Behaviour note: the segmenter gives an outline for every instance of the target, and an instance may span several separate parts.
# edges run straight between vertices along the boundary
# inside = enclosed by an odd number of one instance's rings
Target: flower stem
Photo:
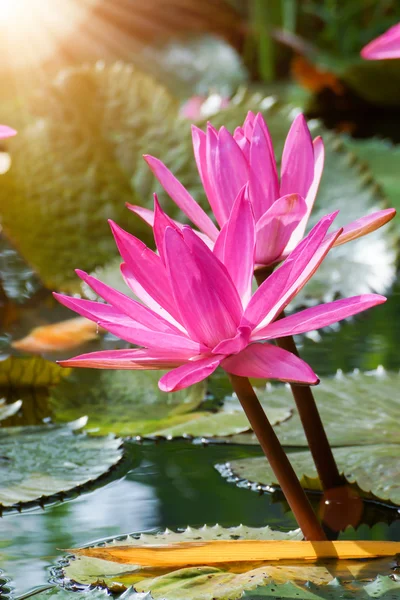
[[[291,384],[291,389],[299,414],[309,446],[318,474],[323,490],[325,491],[345,485],[345,480],[340,474],[329,443],[313,394],[310,387],[305,385],[301,385]],[[292,335],[275,340],[278,346],[298,356],[299,354]],[[255,270],[255,275],[258,286],[266,279],[273,269],[267,268]],[[283,318],[285,315],[283,311],[278,318]]]
[[[306,539],[312,541],[326,540],[326,536],[296,475],[260,403],[248,379],[231,374],[229,376],[233,388],[245,412],[251,426],[271,467],[295,517]]]

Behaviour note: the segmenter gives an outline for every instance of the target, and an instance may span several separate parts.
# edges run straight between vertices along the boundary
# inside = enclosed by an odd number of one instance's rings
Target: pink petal
[[[112,321],[102,320],[97,323],[109,332],[116,336],[133,344],[157,350],[163,350],[166,354],[170,350],[177,351],[188,358],[201,353],[205,350],[204,346],[179,333],[175,334],[151,330],[137,322],[130,321],[118,323],[116,319]]]
[[[224,223],[228,219],[234,203],[239,192],[249,179],[249,166],[242,152],[233,137],[226,128],[222,127],[219,133],[215,157],[215,161],[213,175],[213,179],[222,212]]]
[[[288,382],[292,383],[302,383],[310,385],[318,384],[319,380],[309,365],[293,354],[272,344],[266,344],[256,343],[250,345],[238,354],[229,357],[222,361],[221,367],[229,373],[245,377],[263,378]]]
[[[65,295],[53,292],[53,296],[63,305],[84,317],[95,322],[97,322],[102,319],[123,318],[127,318],[125,314],[118,311],[112,306],[98,302],[77,298],[66,296]]]
[[[178,312],[176,308],[170,284],[165,267],[160,257],[147,248],[145,244],[135,237],[129,234],[113,222],[109,221],[119,251],[123,259],[137,281],[152,298],[170,314],[177,320]]]
[[[192,127],[192,139],[194,154],[199,174],[209,203],[217,221],[221,226],[221,216],[219,208],[219,201],[216,194],[213,183],[213,174],[211,166],[215,160],[214,157],[217,141],[217,135],[214,129],[209,124],[206,133],[194,125]],[[215,236],[211,239],[215,240]]]
[[[245,157],[248,162],[250,158],[250,143],[248,139],[246,137],[244,133],[243,128],[239,127],[237,127],[234,132],[233,136],[238,145]]]
[[[218,234],[217,228],[208,216],[185,188],[174,176],[161,161],[151,156],[145,154],[144,158],[157,179],[170,197],[177,205],[199,229],[205,233],[214,241]]]
[[[262,115],[259,112],[254,121],[254,125],[251,139],[250,154],[250,196],[252,203],[256,222],[263,215],[279,196],[279,186],[278,175],[271,137]]]
[[[256,263],[260,265],[269,265],[279,260],[292,234],[307,211],[307,207],[304,199],[297,194],[290,194],[277,199],[257,223],[257,228]]]
[[[251,334],[251,329],[248,327],[239,327],[237,333],[235,337],[228,340],[224,340],[217,345],[212,351],[213,354],[223,354],[225,355],[236,354],[243,350],[249,343],[250,338]]]
[[[161,208],[156,194],[154,194],[154,219],[153,232],[158,252],[164,263],[165,263],[164,254],[163,255],[164,247],[164,237],[165,231],[168,226],[171,227],[177,231],[180,229],[175,225],[174,221],[167,216]]]
[[[252,111],[248,111],[248,112],[243,125],[243,130],[245,135],[250,142],[253,133],[254,123],[256,116]]]
[[[364,59],[371,60],[397,59],[400,58],[400,22],[392,27],[380,36],[372,41],[361,50],[361,55]]]
[[[162,377],[159,382],[159,387],[162,391],[171,392],[180,390],[190,386],[203,380],[213,373],[219,365],[222,359],[214,356],[201,359],[195,361],[191,361],[169,372]]]
[[[121,273],[125,282],[139,300],[145,304],[151,310],[173,325],[179,330],[187,333],[183,326],[152,298],[139,283],[134,276],[127,265],[124,263],[120,266]]]
[[[154,221],[154,211],[151,210],[137,205],[132,205],[128,203],[126,203],[126,207],[131,211],[141,218],[145,223],[152,227],[153,227]]]
[[[296,118],[293,123],[287,136],[282,156],[280,196],[292,193],[297,193],[303,197],[306,197],[314,177],[314,153],[312,139],[306,122],[304,116],[300,114]]]
[[[100,351],[77,356],[68,360],[58,361],[58,364],[63,367],[78,367],[102,369],[141,370],[157,370],[177,367],[185,363],[187,359],[173,353],[158,352],[153,350],[137,349]]]
[[[242,309],[238,295],[224,267],[212,253],[194,233],[190,228],[184,228],[185,240],[181,235],[171,228],[167,228],[165,236],[165,253],[167,266],[175,300],[180,312],[180,319],[189,333],[190,337],[212,348],[222,340],[230,338],[234,336],[239,323]]]
[[[239,193],[234,205],[229,219],[225,224],[214,249],[214,253],[225,266],[237,290],[242,301],[242,305],[246,306],[251,296],[252,281],[254,269],[255,244],[256,240],[254,216],[250,202],[247,198],[246,189],[246,185]]]
[[[305,199],[307,207],[307,211],[298,226],[292,234],[283,254],[286,255],[292,251],[304,236],[308,221],[314,205],[319,186],[322,176],[325,156],[324,145],[321,137],[317,137],[313,142],[314,154],[314,177]]]
[[[5,125],[0,125],[0,139],[3,139],[11,137],[16,135],[18,133],[15,130]]]
[[[385,302],[386,298],[382,296],[374,294],[364,295],[343,299],[313,307],[307,309],[274,322],[268,325],[264,328],[258,330],[252,339],[257,340],[277,338],[299,334],[328,326],[341,320],[359,313],[371,307]]]
[[[154,226],[154,211],[142,207],[137,205],[132,205],[126,202],[126,207],[142,219],[146,223],[152,227]],[[200,237],[207,246],[212,249],[214,246],[214,242],[205,234],[200,231],[194,230],[196,234]],[[175,220],[170,219],[178,229],[182,229],[184,226],[183,224]]]
[[[80,270],[75,270],[79,277],[100,296],[117,309],[129,317],[143,326],[152,330],[161,332],[180,333],[173,325],[151,310],[142,304],[105,284],[94,277]]]
[[[334,237],[326,240],[325,235],[337,214],[336,212],[321,219],[288,257],[281,266],[274,271],[262,284],[253,295],[245,311],[241,324],[253,327],[263,327],[273,320],[287,305],[290,301],[302,288],[314,273],[335,241]],[[341,233],[337,232],[336,237]]]
[[[344,227],[342,232],[336,240],[334,246],[338,246],[363,236],[381,227],[394,218],[396,211],[393,207],[388,209],[381,210],[356,220]]]

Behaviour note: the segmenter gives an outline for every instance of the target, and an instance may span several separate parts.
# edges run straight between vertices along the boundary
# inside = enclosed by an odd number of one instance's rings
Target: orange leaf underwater
[[[12,343],[13,348],[31,353],[53,352],[69,350],[79,346],[86,342],[95,340],[100,330],[96,323],[90,321],[85,318],[79,317],[56,323],[35,328],[25,337]]]
[[[241,540],[189,542],[158,546],[118,546],[86,548],[70,550],[75,554],[125,564],[132,564],[144,566],[171,567],[238,562],[293,560],[304,561],[316,561],[322,559],[364,559],[395,555],[400,552],[400,542],[380,541],[341,541],[325,542],[264,540]]]

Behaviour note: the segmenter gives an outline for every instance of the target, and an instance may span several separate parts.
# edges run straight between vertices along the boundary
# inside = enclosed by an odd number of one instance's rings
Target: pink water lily
[[[4,139],[16,135],[17,132],[13,129],[5,125],[0,125],[0,139]]]
[[[154,235],[158,253],[153,252],[138,239],[111,222],[111,226],[123,262],[121,270],[126,283],[138,300],[123,294],[80,270],[76,272],[107,304],[55,294],[60,302],[113,334],[142,348],[94,352],[63,361],[62,366],[108,369],[173,369],[159,379],[159,389],[169,392],[184,388],[204,379],[220,366],[229,373],[240,376],[264,378],[315,385],[319,380],[309,365],[293,354],[265,341],[279,337],[301,333],[331,324],[385,301],[384,297],[372,294],[340,300],[311,308],[279,320],[280,313],[309,280],[341,233],[327,234],[336,214],[323,217],[285,261],[252,295],[251,291],[256,241],[256,224],[251,203],[243,192],[237,200],[226,226],[223,242],[216,245],[213,252],[189,226],[178,226],[155,204]]]
[[[169,196],[208,239],[208,244],[212,247],[216,242],[220,232],[224,230],[235,201],[241,189],[247,184],[247,193],[253,209],[256,223],[256,265],[265,266],[274,264],[284,259],[303,237],[314,203],[323,171],[324,157],[324,146],[320,136],[313,140],[303,115],[297,116],[290,129],[284,147],[279,178],[270,134],[262,115],[249,112],[242,127],[238,127],[232,136],[224,126],[218,131],[210,124],[205,133],[194,125],[192,129],[194,153],[201,181],[220,230],[190,194],[160,160],[151,156],[144,156],[147,163]],[[346,226],[334,244],[339,245],[376,229],[394,217],[395,209],[386,209],[361,218]],[[154,212],[142,207],[129,205],[127,206],[153,227],[154,221]]]
[[[364,59],[371,60],[400,59],[400,22],[392,27],[383,34],[366,45],[361,51],[361,55]]]

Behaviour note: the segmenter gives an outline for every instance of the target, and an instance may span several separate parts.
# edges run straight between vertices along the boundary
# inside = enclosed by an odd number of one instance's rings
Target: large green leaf
[[[93,482],[110,471],[122,458],[121,441],[111,436],[103,438],[92,438],[84,434],[78,434],[73,431],[81,427],[86,422],[81,420],[66,426],[44,426],[13,428],[11,427],[0,429],[1,454],[0,485],[0,509],[21,508],[33,504],[39,504],[59,493],[78,491],[84,486]]]
[[[175,437],[185,435],[196,437],[210,437],[229,436],[238,434],[251,430],[250,425],[240,403],[234,400],[226,399],[218,412],[205,414],[189,422],[169,427],[155,432],[156,435],[160,435],[168,437]],[[268,415],[271,424],[276,425],[290,418],[292,413],[290,408],[284,406],[275,408],[265,407],[265,409],[269,408]]]
[[[334,448],[333,453],[339,469],[348,482],[357,484],[360,489],[368,494],[372,493],[381,500],[400,505],[400,444],[384,444],[380,445],[351,446],[343,448]],[[256,484],[272,487],[278,487],[275,475],[264,457],[255,457],[229,462],[229,475]],[[292,465],[303,486],[308,489],[321,489],[313,459],[309,451],[300,451],[289,454],[289,458]],[[222,472],[226,474],[226,468],[223,464],[216,467]]]
[[[78,369],[51,391],[50,403],[54,416],[58,421],[67,422],[83,415],[89,416],[89,429],[96,429],[98,433],[115,433],[119,435],[143,435],[152,433],[158,430],[197,418],[201,413],[192,412],[200,405],[204,398],[206,389],[204,381],[180,392],[170,393],[161,392],[158,386],[158,381],[164,372],[157,371],[101,371]]]
[[[400,383],[400,374],[387,372],[380,368],[374,372],[362,374],[358,372],[346,375],[339,373],[334,378],[322,378],[320,385],[313,388],[313,393],[331,445],[336,446],[350,446],[368,444],[399,443],[398,426],[400,415],[400,402],[398,398],[398,390]],[[289,446],[306,446],[306,440],[297,410],[296,410],[289,386],[269,386],[257,390],[257,394],[268,412],[268,407],[294,408],[292,416],[274,428],[282,444]],[[236,435],[231,441],[238,443],[258,443],[253,434]]]
[[[384,193],[389,200],[391,205],[396,208],[400,208],[400,184],[398,174],[398,170],[400,167],[400,146],[392,144],[390,141],[376,138],[372,139],[355,139],[348,137],[343,138],[346,148],[354,152],[357,157],[363,161],[373,175],[376,181],[382,188]]]
[[[44,116],[22,130],[9,145],[13,165],[3,177],[0,192],[0,212],[5,233],[13,242],[27,262],[35,268],[44,282],[51,286],[65,286],[76,281],[74,268],[78,266],[90,270],[107,261],[117,253],[106,219],[111,218],[128,228],[132,223],[138,233],[148,233],[139,221],[134,219],[125,208],[125,201],[137,202],[131,179],[141,155],[143,135],[160,141],[172,127],[171,117],[176,120],[179,103],[161,86],[131,66],[116,65],[111,68],[85,67],[64,72],[38,99],[36,109]],[[145,201],[152,202],[151,195]]]

